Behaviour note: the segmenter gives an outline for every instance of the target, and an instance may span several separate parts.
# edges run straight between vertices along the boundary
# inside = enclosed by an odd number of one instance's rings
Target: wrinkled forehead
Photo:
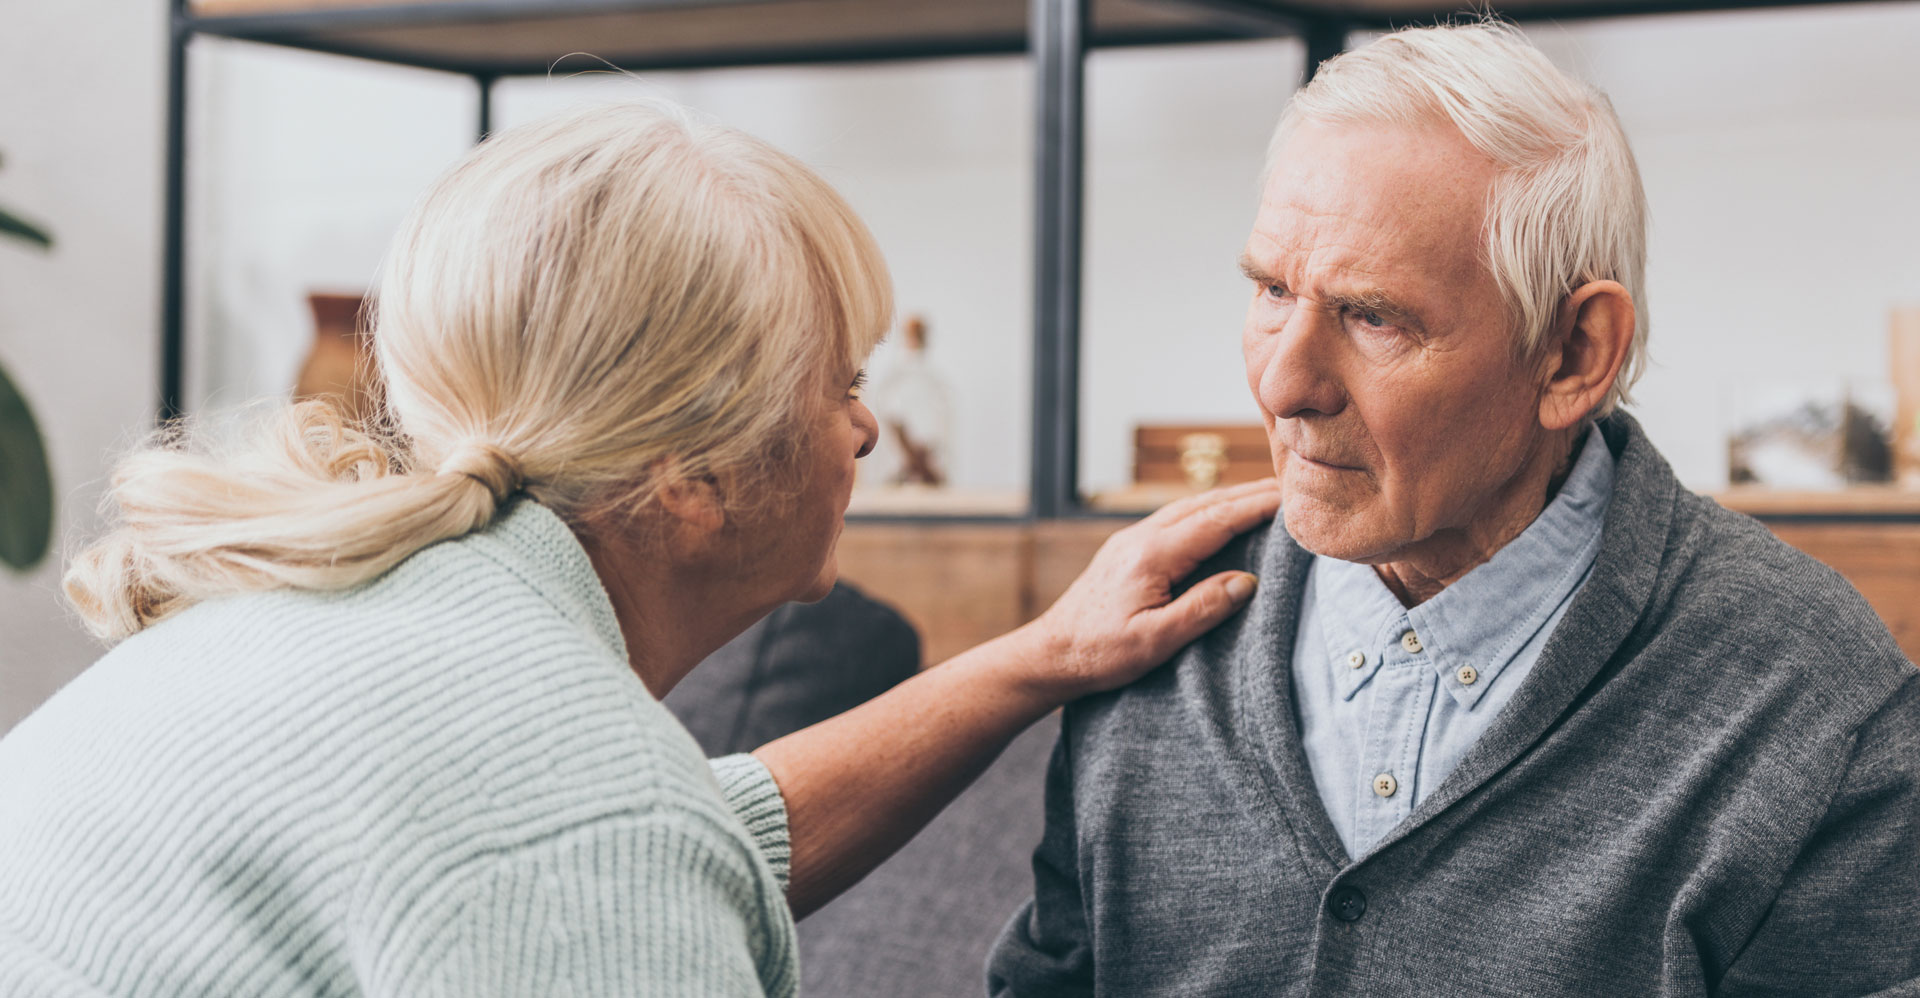
[[[1486,273],[1482,248],[1486,206],[1497,167],[1448,124],[1329,124],[1306,121],[1292,131],[1266,179],[1247,252],[1251,262],[1266,267],[1355,270],[1401,283],[1421,282],[1423,276],[1450,283]]]

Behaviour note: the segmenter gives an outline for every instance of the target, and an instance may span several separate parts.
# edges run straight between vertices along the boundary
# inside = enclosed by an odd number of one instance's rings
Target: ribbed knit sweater
[[[611,605],[573,533],[546,508],[521,500],[484,532],[428,547],[375,581],[343,593],[270,592],[203,603],[122,643],[0,740],[0,996],[603,996],[791,996],[798,978],[793,924],[783,896],[788,848],[785,807],[768,772],[748,755],[707,762],[691,738],[632,673]]]

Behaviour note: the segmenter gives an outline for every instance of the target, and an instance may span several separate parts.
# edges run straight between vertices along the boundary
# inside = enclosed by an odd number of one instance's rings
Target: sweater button
[[[1366,895],[1355,887],[1342,887],[1334,892],[1329,899],[1330,908],[1333,915],[1342,921],[1351,922],[1359,920],[1365,913],[1367,906]]]

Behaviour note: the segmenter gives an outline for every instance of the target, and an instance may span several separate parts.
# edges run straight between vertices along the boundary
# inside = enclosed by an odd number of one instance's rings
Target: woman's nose
[[[855,400],[852,408],[856,440],[859,445],[855,455],[856,459],[863,458],[870,454],[877,442],[879,431],[876,417],[863,401]]]

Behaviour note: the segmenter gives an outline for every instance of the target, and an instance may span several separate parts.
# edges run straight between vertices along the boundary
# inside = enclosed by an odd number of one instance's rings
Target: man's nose
[[[1342,335],[1338,314],[1330,315],[1318,308],[1295,307],[1279,327],[1263,332],[1261,364],[1255,389],[1256,398],[1265,411],[1280,419],[1312,415],[1334,415],[1344,408],[1347,398],[1337,371],[1338,338]]]

